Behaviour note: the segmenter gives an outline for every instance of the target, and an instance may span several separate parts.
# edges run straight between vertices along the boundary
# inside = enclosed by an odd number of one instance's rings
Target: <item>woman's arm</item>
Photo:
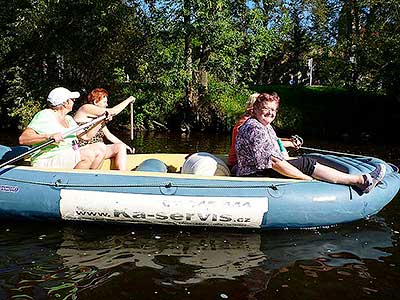
[[[59,142],[63,140],[64,139],[62,134],[61,133],[51,134],[40,134],[38,133],[34,130],[30,128],[26,128],[22,133],[20,137],[19,138],[19,144],[24,145],[31,145],[47,141],[48,139],[52,138],[56,141],[54,142]]]
[[[303,143],[298,140],[294,138],[280,138],[282,142],[285,147],[294,148],[297,150],[298,149],[301,147],[302,144]]]
[[[49,134],[39,134],[34,130],[30,128],[26,128],[22,133],[20,137],[19,138],[19,144],[24,145],[31,145],[39,143],[44,142],[52,138],[54,139],[56,143],[61,141],[64,140],[63,134],[61,133]],[[96,134],[99,129],[101,125],[101,122],[100,125],[97,125],[88,131],[86,132],[84,131],[80,132],[77,136],[82,139],[85,140],[90,140]]]
[[[73,119],[77,122],[87,122],[89,118],[94,118],[102,115],[106,112],[106,108],[104,108],[97,106],[93,104],[83,104],[78,110],[75,114]]]
[[[118,114],[132,102],[135,100],[133,96],[130,96],[122,102],[111,108],[104,108],[97,106],[93,104],[85,104],[79,108],[74,117],[75,121],[80,122],[87,122],[89,118],[101,116],[102,115],[106,112],[108,112],[111,117]]]
[[[312,180],[312,177],[309,176],[303,173],[298,169],[286,161],[285,160],[281,160],[272,156],[271,158],[272,162],[272,169],[281,174],[288,177],[293,178],[307,180]]]
[[[114,144],[120,143],[124,145],[125,145],[125,147],[130,153],[134,153],[134,148],[132,148],[127,145],[117,137],[113,134],[111,133],[107,127],[104,127],[103,130],[104,136],[105,134],[106,139]]]
[[[280,138],[284,147],[289,148],[296,148],[295,144],[293,143],[292,139],[288,138]]]
[[[87,129],[82,131],[77,134],[77,137],[80,139],[87,141],[91,140],[97,133],[101,128],[104,122],[105,122],[104,120],[92,126]]]
[[[135,98],[132,96],[131,96],[126,99],[113,107],[106,110],[112,115],[116,115],[118,114],[124,109],[132,102],[134,102]]]

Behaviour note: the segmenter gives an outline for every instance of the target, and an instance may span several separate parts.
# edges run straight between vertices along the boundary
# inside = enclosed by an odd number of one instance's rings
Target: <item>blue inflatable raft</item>
[[[208,154],[206,160],[189,161],[186,154],[137,154],[129,156],[129,167],[131,171],[113,171],[109,169],[109,162],[105,162],[102,170],[80,170],[40,169],[27,166],[7,166],[0,170],[0,218],[19,218],[35,220],[58,220],[145,224],[160,224],[184,226],[205,226],[273,229],[278,228],[311,228],[355,221],[376,214],[396,196],[400,186],[400,176],[396,167],[376,158],[355,158],[316,154],[311,155],[320,161],[348,173],[360,173],[372,171],[378,163],[385,163],[388,171],[382,182],[368,194],[362,194],[353,187],[323,182],[315,180],[310,181],[289,179],[233,177],[228,175],[223,161]],[[202,174],[182,174],[182,170],[193,170],[202,170]],[[211,170],[203,167],[212,165],[214,160],[215,164]]]

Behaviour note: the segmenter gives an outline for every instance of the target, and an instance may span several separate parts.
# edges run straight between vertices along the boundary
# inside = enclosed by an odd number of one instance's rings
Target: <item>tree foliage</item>
[[[56,86],[65,86],[71,89],[78,90],[103,86],[111,91],[111,104],[131,94],[136,95],[135,114],[137,128],[150,128],[160,123],[176,128],[184,124],[198,129],[229,127],[235,118],[242,112],[246,97],[250,94],[249,87],[270,84],[287,84],[292,77],[300,85],[309,84],[310,58],[313,66],[313,83],[398,96],[400,92],[400,5],[396,0],[180,0],[1,0],[2,7],[0,23],[0,114],[3,119],[2,126],[25,126],[35,112],[45,106],[47,93]],[[292,121],[283,121],[283,126],[293,126]]]

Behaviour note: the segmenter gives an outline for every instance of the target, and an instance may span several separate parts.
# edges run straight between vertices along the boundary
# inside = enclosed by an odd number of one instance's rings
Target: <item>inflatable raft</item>
[[[22,218],[36,220],[60,220],[144,224],[159,224],[185,226],[233,227],[271,229],[282,228],[311,228],[355,221],[376,214],[395,197],[400,187],[400,176],[396,167],[376,158],[355,158],[316,154],[310,154],[320,161],[348,173],[362,173],[371,171],[379,163],[386,163],[387,172],[382,182],[367,194],[362,194],[353,187],[312,180],[236,177],[231,176],[222,159],[209,154],[201,153],[190,157],[185,154],[141,154],[129,155],[129,171],[114,171],[109,169],[110,164],[106,160],[102,170],[81,170],[41,169],[28,166],[6,166],[0,170],[0,218]]]

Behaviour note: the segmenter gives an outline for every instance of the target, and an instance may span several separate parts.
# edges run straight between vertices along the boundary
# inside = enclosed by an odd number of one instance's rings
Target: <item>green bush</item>
[[[211,79],[209,86],[209,90],[206,99],[211,109],[215,112],[214,117],[213,125],[222,126],[222,130],[229,130],[246,110],[246,103],[249,95],[254,93],[244,86],[238,85],[232,85],[225,82],[217,82]]]

